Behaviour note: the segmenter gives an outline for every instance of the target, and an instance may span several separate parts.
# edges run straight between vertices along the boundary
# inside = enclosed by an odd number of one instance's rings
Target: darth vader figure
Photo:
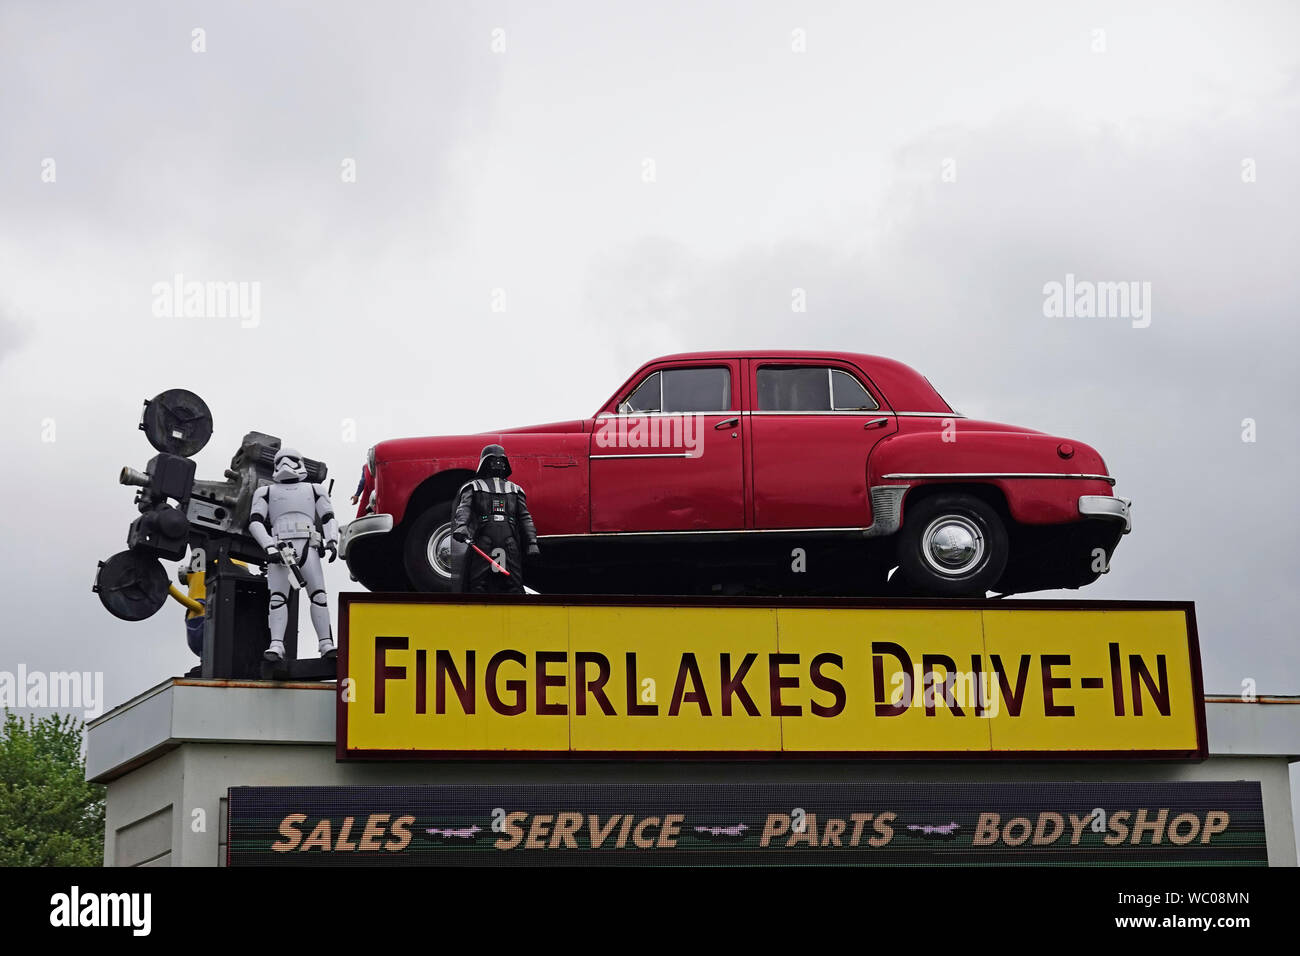
[[[483,449],[475,478],[463,485],[458,494],[453,517],[453,539],[467,544],[461,572],[461,591],[474,593],[524,593],[523,556],[539,556],[536,528],[527,507],[524,489],[509,480],[511,468],[503,446],[492,444]]]

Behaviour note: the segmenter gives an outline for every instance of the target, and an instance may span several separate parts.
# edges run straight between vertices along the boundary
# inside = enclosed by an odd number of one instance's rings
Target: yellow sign
[[[919,606],[778,604],[684,598],[633,605],[592,598],[537,597],[493,602],[465,595],[389,597],[347,593],[342,602],[338,755],[346,757],[426,757],[462,754],[672,755],[937,756],[1159,756],[1193,758],[1205,756],[1203,697],[1191,604],[1175,603],[987,601]]]

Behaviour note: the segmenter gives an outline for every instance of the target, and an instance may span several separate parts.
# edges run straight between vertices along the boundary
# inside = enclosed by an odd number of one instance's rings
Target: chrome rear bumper
[[[353,520],[342,530],[340,537],[339,556],[346,559],[348,550],[352,543],[363,538],[389,533],[393,527],[393,517],[389,514],[369,514]]]
[[[1131,529],[1131,500],[1126,498],[1096,495],[1081,496],[1078,500],[1078,508],[1081,515],[1088,517],[1097,517],[1124,521],[1124,533],[1128,533]]]

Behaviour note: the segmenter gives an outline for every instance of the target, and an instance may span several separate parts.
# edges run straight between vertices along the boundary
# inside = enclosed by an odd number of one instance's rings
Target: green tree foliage
[[[101,866],[103,862],[103,841],[105,820],[104,787],[85,782],[82,749],[82,722],[66,715],[33,716],[24,721],[6,708],[3,727],[0,731],[0,866]]]

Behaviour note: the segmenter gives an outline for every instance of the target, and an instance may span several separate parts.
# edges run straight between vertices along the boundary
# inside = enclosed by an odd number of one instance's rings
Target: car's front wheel
[[[909,584],[922,594],[949,597],[983,596],[996,585],[1005,568],[1009,552],[1009,538],[1002,520],[995,509],[985,501],[972,495],[949,493],[927,498],[906,511],[898,545],[899,569]]]
[[[407,575],[414,589],[423,592],[447,592],[457,590],[452,549],[452,502],[448,500],[432,506],[415,518],[407,533],[404,546],[403,560]]]

